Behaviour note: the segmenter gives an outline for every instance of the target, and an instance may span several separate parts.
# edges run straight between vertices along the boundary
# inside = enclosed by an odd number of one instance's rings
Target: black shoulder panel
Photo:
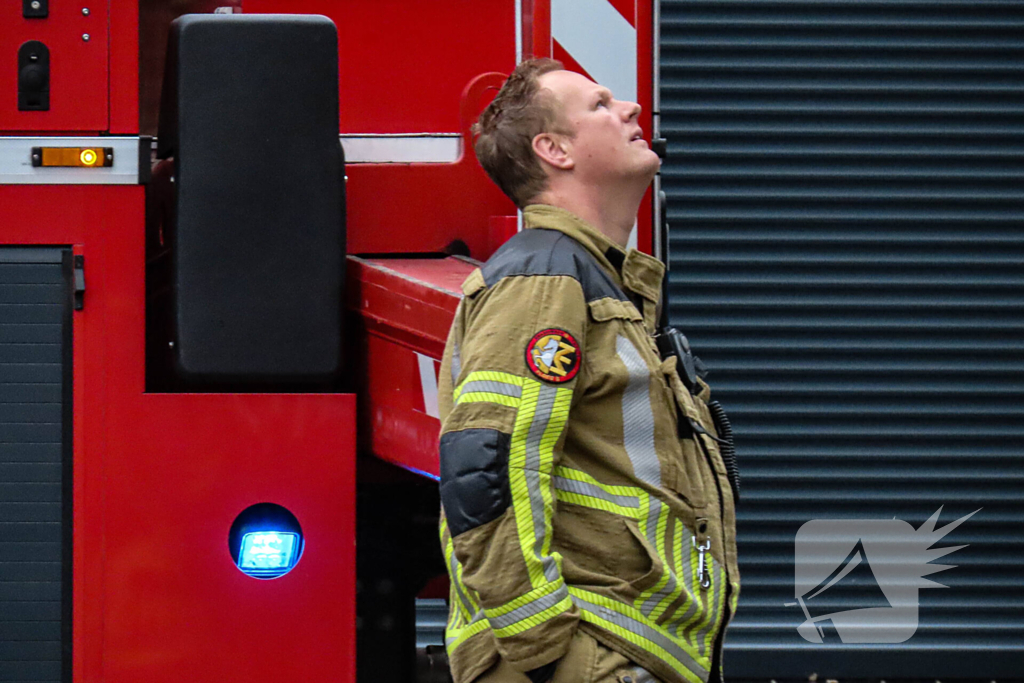
[[[467,429],[444,434],[440,440],[440,496],[452,537],[487,523],[501,516],[512,503],[508,475],[508,458],[510,447],[510,435],[491,429]]]
[[[629,299],[601,267],[583,245],[562,232],[540,228],[531,228],[518,233],[501,246],[480,270],[488,288],[505,277],[524,275],[563,275],[573,277],[580,282],[587,301],[609,297],[624,301]]]

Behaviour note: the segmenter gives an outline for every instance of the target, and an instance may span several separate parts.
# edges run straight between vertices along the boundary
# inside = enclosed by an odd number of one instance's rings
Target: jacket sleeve
[[[587,311],[580,283],[568,276],[509,276],[486,289],[477,273],[463,286],[467,294],[456,320],[442,367],[441,396],[442,432],[440,444],[441,500],[465,587],[474,595],[491,628],[503,659],[521,672],[534,670],[560,658],[567,651],[580,617],[563,580],[560,554],[551,551],[553,502],[552,471],[559,462],[564,435],[582,364]]]

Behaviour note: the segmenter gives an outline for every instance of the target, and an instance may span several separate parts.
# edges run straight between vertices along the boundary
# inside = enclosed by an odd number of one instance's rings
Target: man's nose
[[[624,105],[623,110],[626,116],[625,117],[627,121],[637,118],[642,110],[641,106],[637,103],[633,102],[623,102]]]

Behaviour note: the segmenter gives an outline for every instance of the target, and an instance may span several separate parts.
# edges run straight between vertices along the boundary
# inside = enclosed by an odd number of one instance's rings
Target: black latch
[[[85,283],[84,274],[84,255],[74,255],[74,310],[79,311],[83,310],[84,304]]]
[[[23,0],[23,18],[48,18],[48,0]]]
[[[50,75],[50,64],[49,51],[46,45],[39,41],[28,41],[21,45],[18,52],[18,111],[45,111],[50,109],[49,95]]]

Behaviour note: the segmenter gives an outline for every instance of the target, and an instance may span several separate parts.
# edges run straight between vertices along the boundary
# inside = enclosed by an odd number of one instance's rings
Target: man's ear
[[[542,133],[535,136],[532,141],[532,147],[535,153],[540,160],[560,170],[571,170],[574,166],[574,161],[572,157],[569,137],[555,133]]]

